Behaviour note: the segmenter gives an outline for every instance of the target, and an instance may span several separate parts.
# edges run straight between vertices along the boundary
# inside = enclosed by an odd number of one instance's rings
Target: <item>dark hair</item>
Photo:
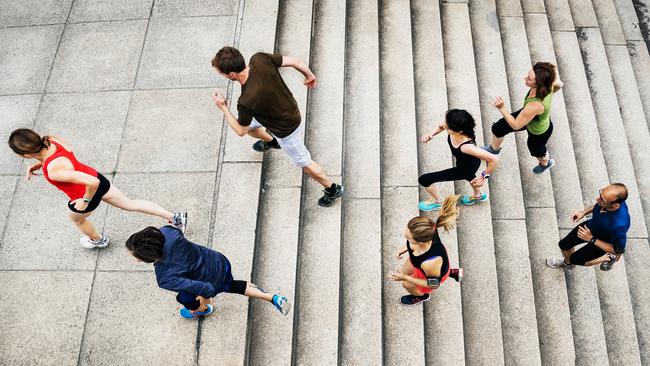
[[[132,253],[132,255],[146,263],[152,263],[163,258],[163,247],[165,240],[163,235],[159,229],[151,226],[150,226],[142,230],[131,235],[127,240],[125,244],[126,248]]]
[[[628,190],[626,186],[622,183],[613,183],[612,186],[614,186],[618,187],[616,196],[616,200],[611,203],[619,203],[619,204],[625,201],[628,197]]]
[[[537,62],[533,67],[533,71],[535,75],[536,81],[536,97],[542,100],[552,91],[553,83],[556,77],[555,67],[553,64],[546,62]]]
[[[224,74],[228,74],[232,72],[238,73],[244,70],[246,66],[245,60],[240,51],[233,47],[226,46],[226,47],[221,48],[211,61],[212,66],[217,69]]]
[[[474,129],[476,125],[473,117],[466,110],[458,109],[452,109],[447,112],[445,117],[446,123],[448,128],[455,132],[458,132],[468,137],[472,140],[476,140]]]
[[[9,138],[8,143],[11,148],[15,153],[20,155],[27,154],[35,154],[39,152],[44,148],[48,148],[50,145],[49,140],[49,136],[40,136],[35,132],[30,129],[20,128],[22,129],[17,129],[12,132]]]

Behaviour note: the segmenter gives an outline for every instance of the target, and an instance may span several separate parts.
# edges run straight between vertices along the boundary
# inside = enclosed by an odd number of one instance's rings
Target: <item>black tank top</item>
[[[471,144],[476,145],[473,140],[469,140],[461,144],[458,148],[454,148],[451,141],[451,137],[452,136],[448,135],[448,143],[452,153],[456,160],[456,167],[467,170],[471,170],[473,174],[477,170],[481,163],[480,159],[474,156],[465,153],[461,151],[461,147],[466,144],[470,143]]]
[[[414,255],[409,241],[407,240],[406,244],[409,255],[410,260],[413,266],[421,270],[422,270],[421,266],[424,261],[432,259],[436,257],[441,257],[443,262],[440,271],[440,276],[437,277],[440,278],[446,274],[449,269],[449,261],[446,249],[442,243],[436,229],[430,248],[424,253],[418,256]]]

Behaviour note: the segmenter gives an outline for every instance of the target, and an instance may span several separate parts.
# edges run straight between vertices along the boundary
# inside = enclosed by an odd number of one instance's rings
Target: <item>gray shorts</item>
[[[308,166],[312,162],[310,154],[305,145],[302,135],[302,123],[294,132],[287,136],[282,138],[274,136],[283,150],[295,165],[302,168]],[[256,119],[253,119],[251,123],[248,127],[251,130],[263,127]]]

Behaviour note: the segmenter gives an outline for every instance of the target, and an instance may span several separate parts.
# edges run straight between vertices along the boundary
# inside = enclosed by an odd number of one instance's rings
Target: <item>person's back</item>
[[[238,101],[239,122],[244,125],[249,124],[255,118],[274,135],[278,137],[287,137],[300,126],[301,116],[296,100],[280,75],[278,68],[282,66],[282,56],[277,54],[257,53],[250,58],[249,65],[250,69],[248,79],[242,87],[242,91]]]
[[[229,286],[228,275],[230,271],[228,260],[221,253],[193,243],[186,239],[178,228],[171,226],[165,226],[159,229],[164,236],[163,257],[154,264],[157,281],[160,287],[171,291],[188,290],[204,297],[214,297],[216,293],[225,291],[224,286]],[[211,288],[204,283],[213,284]]]

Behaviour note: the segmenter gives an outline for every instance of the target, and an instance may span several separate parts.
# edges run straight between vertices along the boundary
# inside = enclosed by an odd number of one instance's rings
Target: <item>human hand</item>
[[[402,248],[398,249],[396,256],[397,259],[402,259],[403,256],[405,252],[404,252],[400,249]]]
[[[311,89],[315,88],[318,84],[318,82],[315,76],[316,75],[310,74],[312,75],[307,76],[303,82],[305,86],[306,86]]]
[[[219,91],[216,91],[212,96],[212,98],[216,106],[220,109],[224,108],[225,106],[227,109],[227,103],[226,99],[223,94]]]
[[[39,175],[34,172],[38,170],[42,167],[42,164],[41,163],[37,163],[27,167],[26,172],[26,179],[29,180],[30,180],[32,175]]]
[[[88,202],[85,202],[82,197],[73,201],[72,202],[72,203],[74,207],[77,211],[82,211],[86,209],[88,205]]]
[[[400,270],[394,270],[389,273],[389,278],[394,281],[402,281],[404,280],[406,275]]]
[[[492,105],[498,109],[500,109],[504,107],[505,103],[501,96],[497,96],[491,101]]]
[[[434,136],[430,134],[426,134],[422,136],[420,141],[422,142],[420,143],[427,143],[431,141],[433,137]]]
[[[574,223],[580,220],[585,216],[583,212],[581,212],[583,211],[573,212],[571,218]]]
[[[580,225],[578,229],[577,236],[581,239],[587,241],[589,241],[593,239],[593,235],[586,225]]]
[[[206,310],[207,310],[207,306],[208,304],[212,304],[212,299],[210,298],[207,299],[199,295],[199,296],[196,297],[196,300],[199,301],[200,305],[199,306],[196,310],[191,311],[192,315],[193,314],[197,311],[202,312]]]

